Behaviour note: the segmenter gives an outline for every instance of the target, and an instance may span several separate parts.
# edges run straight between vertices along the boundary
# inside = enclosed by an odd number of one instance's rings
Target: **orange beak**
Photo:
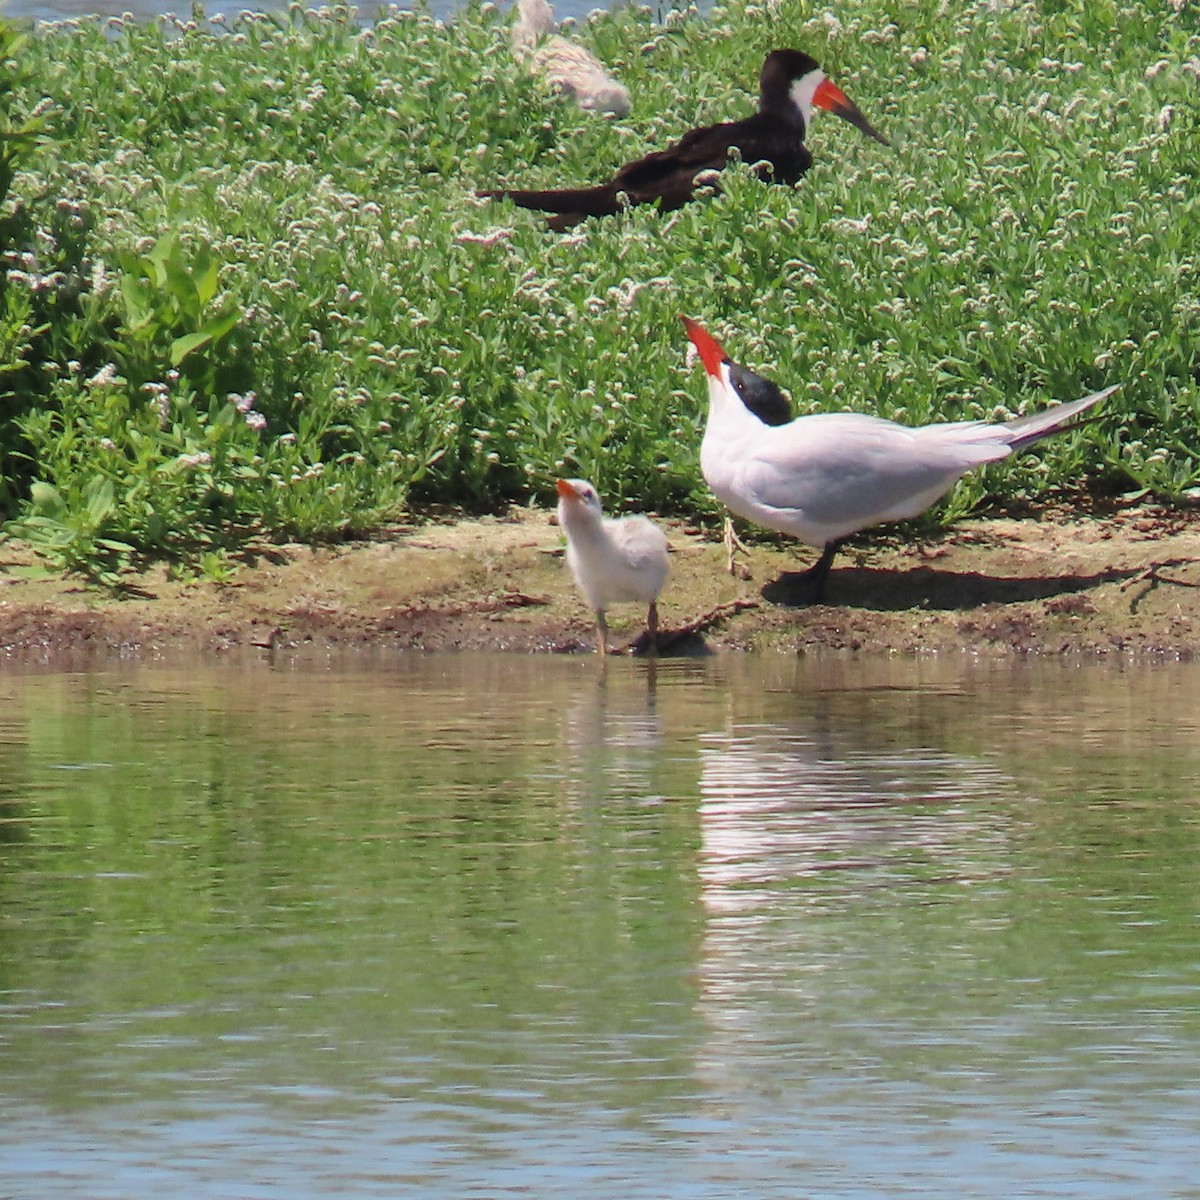
[[[699,354],[706,371],[710,376],[719,377],[721,365],[729,359],[719,344],[704,328],[684,315],[682,319],[689,337]]]
[[[578,500],[579,498],[578,494],[570,482],[564,479],[558,479],[556,485],[558,495],[563,499]]]
[[[867,135],[885,145],[891,145],[887,139],[871,126],[857,106],[835,85],[826,78],[818,86],[813,96],[813,104],[837,115],[854,125]]]

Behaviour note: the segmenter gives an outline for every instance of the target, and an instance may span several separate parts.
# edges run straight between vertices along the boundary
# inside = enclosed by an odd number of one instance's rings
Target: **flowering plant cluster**
[[[941,518],[1078,484],[1183,497],[1200,483],[1199,239],[1200,33],[1195,7],[1156,0],[1131,8],[989,0],[914,9],[902,24],[886,0],[809,7],[737,0],[707,13],[626,8],[594,14],[575,32],[630,88],[633,112],[621,120],[588,114],[529,75],[510,53],[507,10],[475,5],[444,24],[423,11],[382,10],[372,21],[345,7],[141,23],[78,19],[35,29],[0,104],[9,126],[36,120],[54,147],[21,146],[0,212],[0,502],[4,517],[73,566],[117,570],[132,555],[210,553],[253,537],[335,537],[370,528],[424,503],[478,507],[548,498],[558,474],[590,478],[613,503],[706,516],[714,510],[697,468],[705,389],[689,369],[678,313],[699,317],[739,358],[787,386],[798,412],[854,408],[909,422],[1000,418],[1121,382],[1102,419],[1040,453],[972,475],[938,511]],[[775,46],[802,46],[851,92],[895,143],[887,150],[818,115],[808,139],[817,163],[796,188],[763,186],[746,163],[723,172],[718,192],[665,217],[649,206],[552,235],[536,215],[476,198],[477,188],[588,183],[690,127],[751,112],[757,63]]]

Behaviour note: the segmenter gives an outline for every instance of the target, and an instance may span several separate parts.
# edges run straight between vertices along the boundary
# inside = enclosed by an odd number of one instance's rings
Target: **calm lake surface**
[[[411,655],[360,667],[120,667],[83,673],[0,673],[0,1194],[5,1200],[368,1197],[773,1198],[1200,1197],[1200,667],[733,658],[654,664],[586,659]]]

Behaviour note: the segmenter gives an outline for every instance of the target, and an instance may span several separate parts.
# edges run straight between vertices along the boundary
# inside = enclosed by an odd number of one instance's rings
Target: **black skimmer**
[[[593,484],[580,479],[557,480],[558,503],[557,516],[568,540],[566,560],[576,584],[596,616],[600,655],[608,654],[608,630],[605,613],[610,604],[639,601],[648,605],[646,634],[651,651],[655,650],[658,627],[657,599],[667,579],[669,568],[667,537],[648,517],[638,515],[614,519],[604,518],[599,494]]]
[[[1021,451],[1046,436],[1072,428],[1084,413],[1117,389],[1114,385],[1075,401],[1002,423],[966,421],[911,427],[866,414],[847,412],[807,415],[772,428],[751,413],[742,397],[742,369],[735,368],[717,341],[694,321],[684,318],[688,333],[708,374],[709,409],[701,450],[701,471],[713,494],[733,513],[774,531],[785,533],[822,551],[817,562],[796,581],[803,591],[797,598],[818,602],[839,546],[853,533],[876,524],[913,518],[937,501],[969,470]]]
[[[697,175],[707,171],[721,171],[736,146],[744,162],[754,165],[760,178],[791,186],[810,168],[813,158],[804,141],[814,107],[834,112],[886,146],[888,142],[807,54],[789,48],[769,52],[761,68],[759,111],[748,118],[691,130],[669,149],[653,152],[621,168],[610,182],[592,187],[554,190],[493,189],[479,193],[482,197],[508,198],[519,206],[548,213],[551,229],[564,230],[590,216],[612,215],[627,205],[657,202],[662,212],[677,209],[694,197]]]

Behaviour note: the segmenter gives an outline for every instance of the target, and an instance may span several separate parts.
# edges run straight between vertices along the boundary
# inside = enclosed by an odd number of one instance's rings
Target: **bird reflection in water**
[[[897,891],[955,886],[1007,873],[1010,856],[1008,824],[1014,794],[1011,782],[993,764],[932,749],[870,743],[871,726],[860,724],[855,728],[843,719],[838,723],[734,725],[700,736],[700,851],[698,871],[705,922],[700,1001],[711,1023],[740,1027],[747,1001],[785,989],[794,1002],[820,994],[823,973],[840,967],[841,925],[848,915],[894,904]]]

